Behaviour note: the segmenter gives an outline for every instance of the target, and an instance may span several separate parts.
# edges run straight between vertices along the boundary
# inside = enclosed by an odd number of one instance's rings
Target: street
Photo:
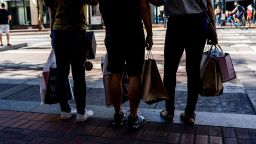
[[[27,43],[29,46],[14,50],[0,51],[0,109],[47,112],[57,113],[59,108],[55,106],[45,108],[44,106],[40,106],[40,97],[39,88],[40,78],[43,66],[51,49],[50,46],[50,42],[49,31],[43,32],[16,32],[11,34],[11,42],[14,44],[23,43]],[[249,116],[256,114],[256,85],[255,73],[256,67],[255,63],[256,51],[256,29],[240,30],[242,29],[218,29],[219,43],[223,50],[231,54],[237,75],[237,79],[224,83],[224,94],[218,97],[206,97],[200,96],[196,110],[199,113],[216,114],[232,116],[238,116],[243,117],[243,115]],[[105,107],[104,91],[102,81],[101,62],[101,58],[106,52],[104,44],[104,30],[95,31],[97,43],[97,56],[95,60],[92,60],[94,67],[92,71],[87,71],[85,72],[87,80],[87,106],[97,111],[96,112],[96,116],[101,117],[112,117],[112,109]],[[185,60],[183,55],[177,74],[176,105],[176,110],[180,111],[184,110],[186,102],[186,83]],[[154,29],[154,45],[152,51],[154,57],[157,61],[158,66],[161,76],[163,72],[163,52],[165,33],[165,28]],[[159,111],[164,107],[164,103],[160,102],[152,105],[148,105],[143,102],[140,104],[141,112],[149,110]],[[97,110],[97,109],[105,108],[102,112]],[[127,108],[128,102],[123,105]]]

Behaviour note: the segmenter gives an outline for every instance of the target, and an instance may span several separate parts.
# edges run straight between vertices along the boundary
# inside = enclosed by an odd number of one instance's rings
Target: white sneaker
[[[92,117],[93,117],[93,113],[94,114],[92,110],[86,110],[84,115],[78,114],[77,113],[76,121],[79,122],[83,122]]]
[[[77,110],[75,109],[70,109],[72,110],[68,113],[69,112],[61,112],[61,119],[68,119],[77,114]]]

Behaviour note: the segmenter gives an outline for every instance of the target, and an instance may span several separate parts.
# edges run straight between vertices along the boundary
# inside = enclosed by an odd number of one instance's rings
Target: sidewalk
[[[147,122],[143,128],[136,131],[129,131],[125,127],[117,129],[112,128],[110,119],[94,118],[83,123],[76,123],[74,118],[67,120],[60,120],[59,115],[37,113],[33,113],[9,111],[0,110],[0,144],[11,143],[52,143],[57,143],[66,144],[71,143],[78,144],[82,143],[89,144],[103,143],[120,144],[129,144],[136,143],[141,144],[152,143],[162,144],[160,143],[185,144],[190,144],[194,143],[199,144],[252,144],[256,144],[256,129],[247,129],[227,127],[209,126],[202,126],[198,125],[192,126],[186,126],[182,124],[159,123],[155,122]]]

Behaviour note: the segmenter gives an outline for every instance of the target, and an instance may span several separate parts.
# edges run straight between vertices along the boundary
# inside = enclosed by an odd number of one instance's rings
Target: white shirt
[[[166,9],[168,14],[171,15],[179,15],[194,14],[198,14],[203,12],[203,10],[201,9],[196,1],[197,0],[165,0],[165,7]],[[207,1],[207,0],[202,0],[206,7]]]

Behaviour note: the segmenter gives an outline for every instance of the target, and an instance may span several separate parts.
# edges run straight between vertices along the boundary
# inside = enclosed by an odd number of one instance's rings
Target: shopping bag
[[[222,94],[223,92],[223,86],[221,76],[221,72],[220,72],[218,60],[216,58],[218,57],[213,56],[209,54],[208,53],[206,60],[204,61],[200,70],[201,82],[201,88],[200,95],[205,96],[218,96]]]
[[[202,68],[202,65],[208,56],[209,55],[214,56],[216,59],[219,65],[220,72],[221,74],[221,78],[223,83],[234,79],[236,78],[236,72],[235,72],[231,57],[229,53],[227,53],[223,52],[222,48],[218,45],[213,46],[213,44],[209,49],[208,47],[208,51],[204,52],[204,53],[202,57],[201,66]]]
[[[169,99],[169,97],[166,90],[164,86],[159,72],[157,66],[156,62],[153,58],[151,51],[148,51],[146,58],[144,62],[142,74],[142,99],[145,103],[150,104],[156,103],[160,101]]]
[[[236,73],[234,69],[234,67],[232,61],[232,60],[229,53],[224,53],[226,54],[222,57],[218,57],[217,59],[220,67],[222,82],[226,82],[232,80],[236,78]]]
[[[89,59],[95,59],[96,53],[96,49],[97,45],[95,37],[94,31],[87,31],[85,34],[85,42],[86,54],[86,58]]]
[[[113,105],[112,104],[110,89],[110,83],[111,71],[110,73],[107,69],[108,61],[108,54],[106,54],[106,55],[102,57],[101,62],[102,69],[103,73],[103,82],[105,94],[106,105],[109,106]],[[124,73],[122,81],[122,92],[123,90],[122,99],[122,103],[126,103],[124,102],[128,101],[128,77],[127,73]]]
[[[55,104],[59,102],[59,98],[56,95],[55,89],[56,85],[56,82],[57,70],[55,58],[54,52],[53,49],[50,53],[46,63],[44,66],[41,79],[40,88],[41,104]],[[67,90],[67,95],[69,100],[73,99],[73,92],[70,83],[69,79],[68,78],[66,82]]]

